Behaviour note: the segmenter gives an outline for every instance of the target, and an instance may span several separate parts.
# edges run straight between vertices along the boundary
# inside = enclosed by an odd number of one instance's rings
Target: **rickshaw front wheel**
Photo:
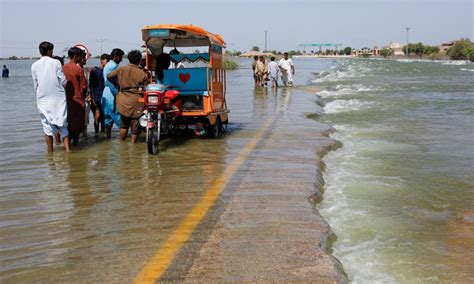
[[[159,134],[157,130],[157,127],[150,127],[152,128],[147,128],[147,142],[148,150],[149,154],[155,155],[156,154],[159,152],[159,141],[158,136]]]

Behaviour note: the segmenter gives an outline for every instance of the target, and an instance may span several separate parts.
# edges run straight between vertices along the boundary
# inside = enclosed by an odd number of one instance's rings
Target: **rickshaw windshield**
[[[154,75],[151,79],[166,85],[181,85],[181,91],[189,91],[191,94],[197,91],[202,92],[209,90],[210,83],[209,79],[213,77],[212,70],[221,68],[222,62],[222,49],[225,48],[225,43],[220,35],[210,33],[201,28],[190,25],[157,25],[155,26],[146,26],[142,31],[142,37],[145,43],[147,50],[147,69],[154,71]],[[185,69],[187,71],[178,71]]]

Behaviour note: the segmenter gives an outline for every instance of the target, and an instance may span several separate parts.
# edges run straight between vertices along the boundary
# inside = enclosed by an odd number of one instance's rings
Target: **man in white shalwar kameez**
[[[282,58],[279,62],[278,66],[280,67],[281,73],[281,77],[284,85],[287,86],[292,86],[293,84],[293,77],[295,73],[295,70],[294,65],[291,59],[287,57],[289,56],[287,52],[284,53],[284,58]]]
[[[66,152],[69,152],[69,135],[67,126],[67,110],[65,89],[64,88],[67,82],[63,72],[61,62],[52,58],[54,44],[47,42],[42,42],[39,46],[40,53],[42,56],[39,60],[33,63],[31,68],[33,81],[37,97],[37,104],[41,119],[45,136],[45,141],[48,147],[48,151],[53,152],[53,137],[58,130],[65,146]]]

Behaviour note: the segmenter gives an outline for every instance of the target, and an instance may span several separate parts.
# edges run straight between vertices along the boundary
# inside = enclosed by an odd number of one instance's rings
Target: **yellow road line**
[[[206,191],[201,199],[197,204],[185,218],[171,234],[158,250],[143,268],[133,283],[155,283],[161,277],[172,262],[181,248],[189,239],[194,230],[206,215],[207,213],[214,204],[229,181],[234,175],[242,164],[248,157],[252,151],[262,139],[266,131],[276,118],[276,115],[269,118],[254,138],[246,145],[240,154],[225,170],[222,176],[218,178],[212,186]]]

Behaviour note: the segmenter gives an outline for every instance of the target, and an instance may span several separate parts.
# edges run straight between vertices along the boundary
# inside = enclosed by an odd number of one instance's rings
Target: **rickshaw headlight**
[[[158,96],[148,96],[147,99],[147,103],[150,104],[158,104]]]
[[[139,119],[139,123],[142,127],[146,127],[147,125],[147,120],[146,115],[142,115]]]

